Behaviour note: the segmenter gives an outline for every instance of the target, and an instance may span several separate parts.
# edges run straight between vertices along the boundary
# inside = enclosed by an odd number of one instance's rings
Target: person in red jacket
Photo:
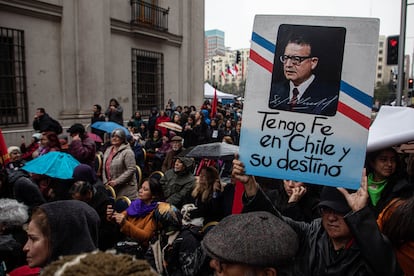
[[[39,148],[40,142],[42,135],[41,133],[34,133],[31,138],[31,142],[27,147],[24,141],[24,137],[22,137],[23,142],[22,143],[20,147],[22,154],[21,158],[24,160],[29,161],[33,159],[32,154]]]
[[[160,123],[165,122],[169,122],[171,121],[170,116],[169,118],[164,110],[161,110],[158,117],[157,116],[155,128],[160,130],[162,134],[161,136],[167,136],[168,134],[168,129],[164,127],[159,126]]]

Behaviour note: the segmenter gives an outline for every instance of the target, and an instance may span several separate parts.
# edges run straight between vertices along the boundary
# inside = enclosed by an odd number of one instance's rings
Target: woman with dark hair
[[[382,233],[387,236],[393,246],[398,261],[400,266],[405,273],[405,275],[412,275],[414,268],[414,220],[413,216],[414,212],[414,196],[407,198],[399,198],[393,199],[381,213],[377,220],[378,225]]]
[[[112,205],[108,205],[107,210],[107,220],[116,223],[120,228],[120,232],[124,234],[126,237],[138,242],[143,248],[142,253],[144,253],[156,229],[153,213],[158,204],[158,202],[163,200],[163,192],[160,184],[154,177],[143,181],[138,193],[138,199],[134,200],[126,210],[122,212],[118,212],[114,210]]]
[[[97,104],[96,104],[94,105],[93,106],[93,114],[91,118],[91,124],[92,124],[99,121],[105,121],[105,116],[102,112],[102,108],[101,105]]]
[[[143,143],[149,138],[147,124],[144,122],[142,122],[139,127],[137,133],[140,135],[141,143]]]
[[[230,119],[226,119],[224,122],[222,129],[223,133],[223,136],[229,136],[233,138],[234,130],[233,121]]]
[[[137,181],[135,176],[136,170],[136,165],[135,156],[127,140],[125,131],[122,129],[115,129],[111,135],[111,145],[105,151],[103,159],[103,183],[107,184],[114,188],[117,196],[125,196],[132,200],[137,199]]]
[[[157,149],[161,147],[163,142],[162,139],[161,131],[159,129],[155,129],[152,134],[152,137],[147,140],[144,147],[145,147],[146,151],[151,155],[156,153]]]
[[[30,267],[43,267],[62,256],[94,251],[97,247],[98,235],[99,216],[93,208],[83,202],[75,200],[63,200],[43,204],[33,211],[29,225],[27,230],[28,240],[23,249],[27,257],[27,262]]]
[[[209,127],[205,121],[205,116],[203,112],[198,110],[195,114],[195,124],[193,128],[193,132],[195,137],[197,138],[196,143],[194,146],[197,145],[204,144],[209,142],[209,136],[208,127]]]
[[[95,210],[99,216],[101,222],[99,226],[99,234],[98,249],[103,250],[112,249],[116,242],[119,237],[118,232],[116,228],[113,224],[109,223],[106,219],[106,210],[108,205],[112,203],[105,188],[101,185],[93,185],[93,183],[86,181],[79,180],[74,183],[69,189],[69,193],[73,199],[78,200],[85,202]]]
[[[183,129],[183,133],[184,145],[183,143],[184,148],[188,148],[197,145],[196,142],[197,137],[195,137],[195,135],[193,131],[193,127],[195,126],[195,118],[194,114],[190,114],[187,119],[187,121]]]
[[[270,202],[283,216],[288,217],[296,221],[310,222],[315,219],[320,217],[320,213],[318,207],[320,195],[320,185],[313,185],[290,179],[278,179],[263,177],[256,177],[256,181],[260,184],[249,197],[244,193],[242,197],[243,205],[243,212],[247,212],[260,211],[264,210],[263,202]]]
[[[105,114],[108,119],[108,121],[114,122],[123,126],[123,109],[120,105],[118,101],[114,98],[113,98],[109,100],[109,105],[105,113]]]
[[[218,122],[219,121],[215,118],[210,121],[209,134],[209,141],[210,143],[215,142],[221,142],[223,138],[223,132],[221,128],[219,128]]]
[[[61,146],[58,137],[56,133],[51,131],[46,131],[48,132],[43,132],[40,141],[40,145],[38,150],[38,154],[33,153],[34,157],[36,157],[40,156],[52,151],[61,151]]]
[[[376,216],[383,210],[392,199],[399,197],[407,197],[413,194],[414,189],[414,185],[408,182],[405,170],[402,169],[400,157],[394,149],[390,147],[372,152],[367,153],[366,158],[366,165],[368,181],[368,191],[370,198],[370,205],[374,211]]]

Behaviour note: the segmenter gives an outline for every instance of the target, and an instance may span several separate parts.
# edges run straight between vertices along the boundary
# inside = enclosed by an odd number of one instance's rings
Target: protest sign
[[[379,20],[366,18],[257,15],[254,22],[247,76],[246,90],[240,146],[240,159],[245,163],[247,174],[283,179],[291,179],[303,182],[350,188],[359,188],[366,149],[375,79],[375,70],[378,46]]]

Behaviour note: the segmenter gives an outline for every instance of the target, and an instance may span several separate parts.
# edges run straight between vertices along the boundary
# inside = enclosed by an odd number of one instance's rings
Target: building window
[[[164,76],[163,72],[164,68],[163,59],[163,54],[139,49],[132,49],[132,85],[133,111],[140,111],[142,115],[146,116],[150,114],[151,107],[156,106],[163,109],[164,107]]]
[[[24,31],[8,28],[0,27],[0,125],[3,126],[21,124],[26,124],[28,121],[27,98],[25,64]]]
[[[131,0],[132,13],[132,17],[131,22],[133,24],[142,25],[163,31],[168,31],[168,19],[169,9],[164,9],[158,6],[156,0]]]

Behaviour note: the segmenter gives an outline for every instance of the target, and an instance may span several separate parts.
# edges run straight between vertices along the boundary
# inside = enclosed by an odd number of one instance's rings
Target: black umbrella
[[[216,143],[211,143],[199,145],[196,146],[188,152],[185,156],[188,157],[197,158],[216,159],[222,159],[220,160],[228,159],[233,159],[235,154],[239,152],[239,146],[230,144],[223,142],[214,142]]]

